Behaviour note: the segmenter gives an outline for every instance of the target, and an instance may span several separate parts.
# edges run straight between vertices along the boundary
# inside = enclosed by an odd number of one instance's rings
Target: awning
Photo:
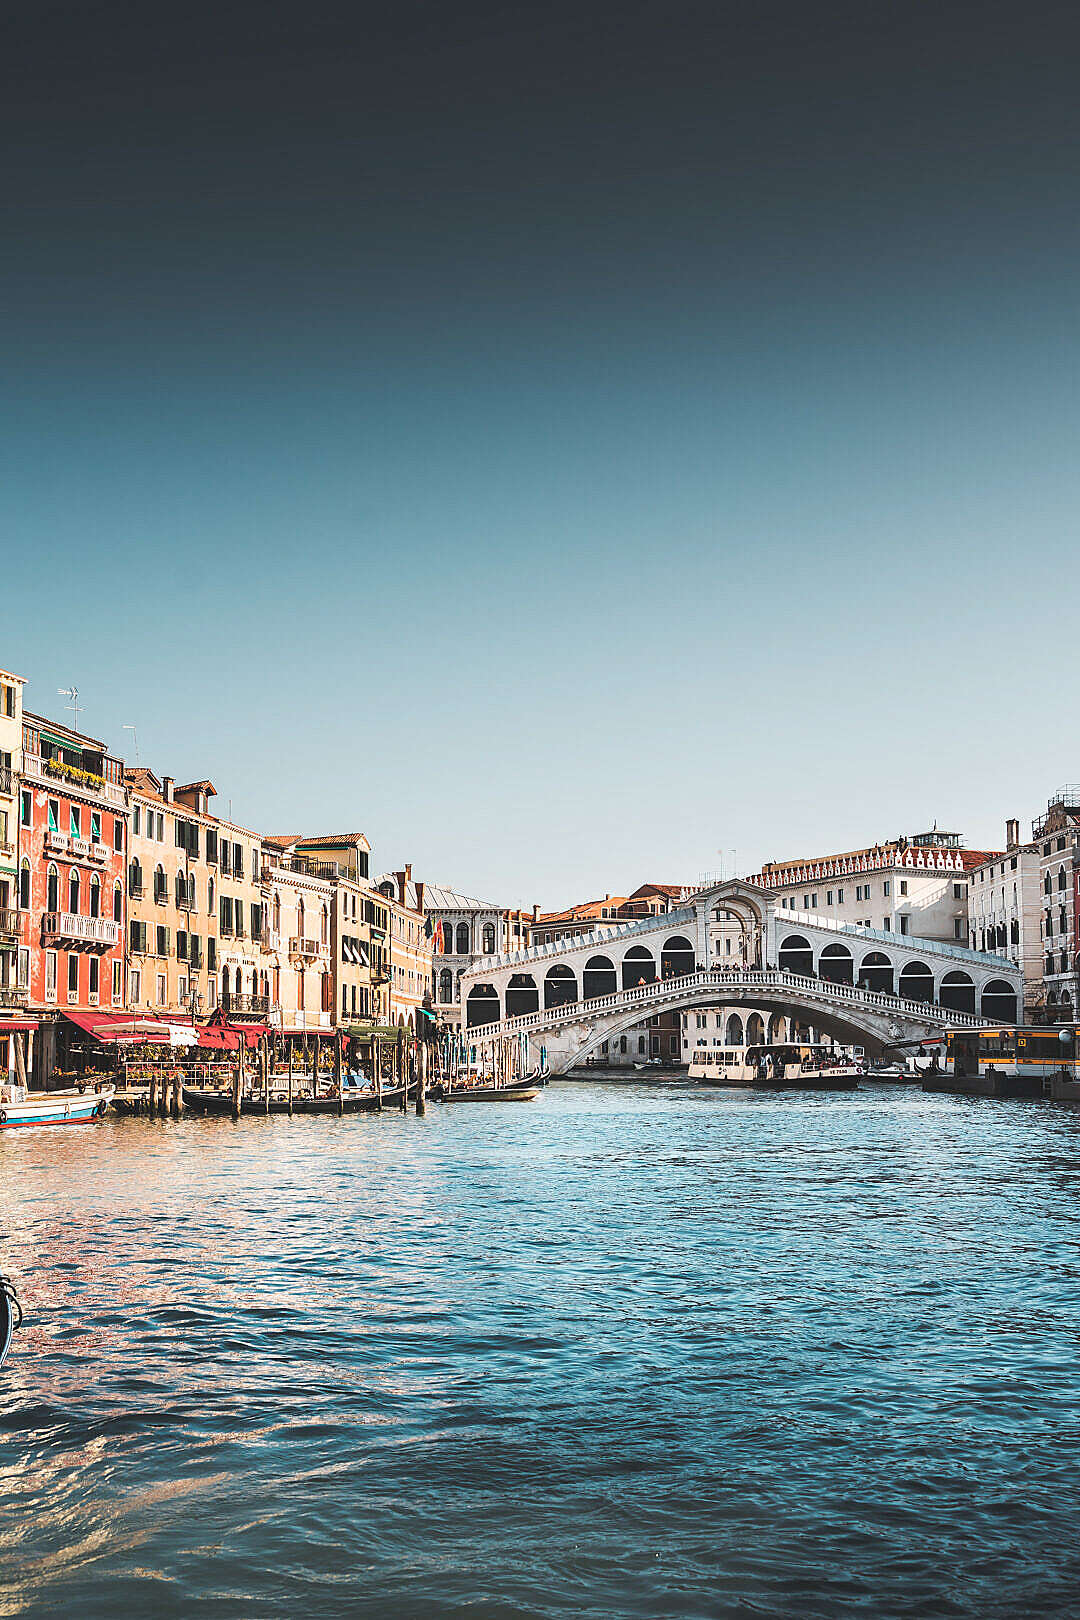
[[[74,753],[81,756],[85,751],[82,746],[67,739],[62,738],[43,729],[40,733],[41,742],[46,742],[66,752]]]
[[[0,1019],[0,1035],[11,1032],[34,1032],[38,1030],[40,1025],[38,1020],[22,1019],[9,1021]]]
[[[399,1032],[397,1026],[370,1024],[351,1024],[344,1026],[342,1033],[351,1038],[361,1040],[379,1040],[384,1041],[397,1040]]]
[[[65,1012],[61,1015],[82,1032],[89,1035],[100,1044],[159,1044],[166,1045],[170,1043],[169,1023],[163,1021],[125,1013],[80,1011],[76,1012]]]

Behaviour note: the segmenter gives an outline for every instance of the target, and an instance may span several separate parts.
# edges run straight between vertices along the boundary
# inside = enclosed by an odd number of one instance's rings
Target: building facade
[[[461,1027],[462,1022],[461,991],[462,974],[485,958],[505,952],[528,948],[539,910],[536,906],[531,912],[501,907],[435,884],[424,884],[423,889],[424,910],[430,925],[434,951],[433,970],[436,1012],[440,1023]]]
[[[1007,956],[1023,972],[1025,1016],[1039,1022],[1044,1015],[1046,992],[1044,981],[1044,927],[1042,906],[1043,872],[1039,845],[1019,843],[1019,821],[1011,820],[1006,823],[1006,850],[969,870],[969,944],[972,949]]]
[[[24,710],[22,734],[22,774],[19,789],[19,951],[24,953],[29,1006],[43,1011],[121,1008],[125,1005],[125,872],[127,849],[127,810],[122,761],[108,753],[102,742]]]
[[[418,1028],[424,1010],[432,1010],[433,986],[433,929],[424,911],[425,884],[412,881],[412,868],[409,864],[404,870],[384,875],[377,880],[377,887],[387,904],[389,924],[389,1017],[392,1024],[402,1020],[414,1030]]]
[[[1060,788],[1050,798],[1046,812],[1033,823],[1032,834],[1039,858],[1041,923],[1043,959],[1043,1009],[1047,1022],[1071,1022],[1077,1019],[1080,1002],[1080,789],[1076,785]]]
[[[5,1012],[24,1006],[29,986],[29,955],[25,948],[20,952],[19,833],[19,784],[21,771],[24,680],[9,672],[0,670],[0,1020]]]
[[[966,851],[961,835],[936,830],[837,855],[766,863],[761,872],[746,880],[773,892],[781,910],[818,913],[841,924],[849,923],[882,931],[941,941],[967,942],[968,936],[969,871],[993,859],[998,852]]]

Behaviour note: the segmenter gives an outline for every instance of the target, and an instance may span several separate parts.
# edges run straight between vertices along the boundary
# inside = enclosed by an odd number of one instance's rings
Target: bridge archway
[[[974,1014],[976,1010],[975,988],[973,978],[963,970],[955,970],[943,975],[938,997],[940,1005],[958,1011]]]
[[[466,1027],[472,1027],[493,1022],[498,1022],[501,1016],[500,999],[497,991],[489,984],[480,984],[473,987],[469,992],[466,1005]]]
[[[787,1020],[781,1013],[773,1013],[769,1021],[768,1040],[770,1044],[780,1044],[785,1042],[787,1037]]]
[[[694,946],[685,936],[675,935],[665,940],[661,954],[661,978],[680,976],[694,971],[697,964]]]
[[[868,989],[878,992],[890,994],[894,994],[894,974],[892,961],[882,951],[872,951],[863,958],[859,970],[859,982]]]
[[[626,951],[622,960],[622,988],[627,989],[632,988],[642,983],[653,983],[656,979],[656,970],[654,958],[649,950],[642,946],[635,946]]]
[[[899,976],[898,995],[909,1000],[930,1002],[934,1000],[934,984],[932,971],[926,963],[919,961],[905,963]]]
[[[737,1014],[732,1013],[727,1019],[725,1033],[725,1044],[729,1046],[742,1046],[744,1042],[744,1028],[742,1018]]]
[[[550,1008],[570,1004],[578,1001],[577,980],[572,968],[565,964],[555,964],[547,972],[544,983],[544,1008]]]
[[[1016,1024],[1017,1018],[1017,998],[1015,990],[1005,980],[998,979],[989,981],[983,989],[981,1011],[983,1016],[996,1022]]]
[[[818,972],[821,978],[830,982],[850,985],[854,983],[854,969],[852,953],[847,946],[839,943],[833,943],[823,947],[819,960]]]
[[[756,1012],[749,1015],[746,1021],[745,1032],[745,1044],[750,1045],[760,1045],[765,1043],[765,1026],[763,1016]]]
[[[582,976],[582,1000],[589,1000],[602,996],[617,993],[619,986],[615,966],[609,957],[602,955],[595,955],[586,961]]]
[[[506,991],[506,1017],[511,1018],[539,1011],[539,994],[533,974],[518,973],[511,976]]]
[[[813,948],[803,935],[795,934],[786,937],[779,946],[778,963],[782,970],[807,976],[813,976],[815,971]]]

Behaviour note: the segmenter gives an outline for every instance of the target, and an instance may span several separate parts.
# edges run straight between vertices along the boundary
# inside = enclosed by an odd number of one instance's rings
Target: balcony
[[[114,948],[119,941],[120,931],[119,925],[111,919],[78,915],[70,913],[53,912],[44,914],[42,925],[43,938],[47,941],[55,941],[64,944],[102,949]]]
[[[270,1011],[271,1005],[269,996],[254,994],[223,991],[220,996],[219,1005],[224,1012],[265,1015]]]
[[[107,862],[110,852],[109,848],[101,841],[91,842],[89,849],[89,858],[93,861],[103,864]]]
[[[319,942],[314,939],[295,937],[289,938],[289,955],[293,957],[299,957],[305,960],[313,960],[318,957],[320,949]]]
[[[13,945],[18,943],[20,931],[19,913],[16,909],[6,908],[0,908],[0,944],[7,943]]]
[[[52,853],[67,854],[69,847],[69,841],[67,836],[55,830],[50,829],[45,834],[45,848],[47,852]]]
[[[8,767],[0,767],[0,794],[11,796],[14,790],[14,779],[12,770]]]
[[[96,773],[65,765],[61,762],[44,759],[39,755],[24,750],[22,756],[22,772],[25,778],[48,784],[58,781],[67,782],[78,792],[95,794],[108,803],[122,810],[126,807],[125,791],[123,787],[102,777]]]
[[[28,995],[28,989],[10,985],[0,986],[0,1008],[11,1009],[25,1006]]]
[[[128,887],[128,894],[131,899],[143,899],[144,887],[142,883],[129,880]]]

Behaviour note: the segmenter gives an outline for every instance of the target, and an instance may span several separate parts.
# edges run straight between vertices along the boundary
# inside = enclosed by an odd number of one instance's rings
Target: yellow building
[[[392,1024],[404,1018],[406,1024],[415,1030],[421,1020],[420,1008],[431,1008],[433,996],[433,944],[428,934],[423,905],[423,884],[413,884],[411,866],[378,879],[378,889],[387,904],[389,928],[389,966],[390,970],[388,1016]]]

